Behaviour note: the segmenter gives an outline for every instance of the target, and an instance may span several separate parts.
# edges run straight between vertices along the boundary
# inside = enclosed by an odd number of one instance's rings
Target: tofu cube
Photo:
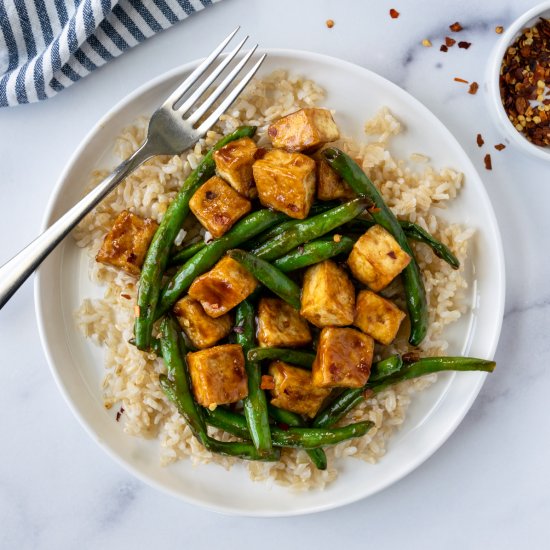
[[[345,271],[334,262],[330,260],[326,260],[307,269],[304,275],[300,314],[313,324],[321,328],[327,326],[345,326],[353,323],[355,300],[355,292],[353,284]]]
[[[317,354],[312,367],[313,384],[318,387],[325,387],[330,388],[337,387],[358,388],[364,386],[369,377],[373,357],[374,341],[370,336],[352,328],[329,328],[324,328],[321,332],[317,349]]]
[[[285,213],[292,218],[302,219],[306,218],[314,199],[315,189],[315,160],[299,153],[290,153],[275,149],[267,152],[262,159],[257,160],[252,167],[260,201],[263,205]]]
[[[337,199],[353,199],[356,195],[352,188],[334,171],[326,160],[322,159],[317,162],[317,198],[322,201],[327,201]]]
[[[244,300],[254,291],[258,284],[256,280],[245,267],[228,256],[224,256],[212,269],[194,280],[188,291],[189,296],[199,301],[207,315],[216,318],[220,317]]]
[[[213,318],[207,315],[199,302],[189,296],[185,296],[175,304],[173,311],[182,329],[196,348],[204,349],[212,346],[230,333],[233,325],[231,315],[225,314],[217,318]]]
[[[148,248],[158,226],[154,220],[142,218],[125,210],[118,215],[111,230],[106,235],[96,258],[98,262],[120,268],[132,275],[139,276]]]
[[[379,225],[375,225],[368,230],[355,244],[348,258],[348,264],[353,274],[358,280],[367,285],[375,292],[382,290],[408,265],[411,260],[410,256],[403,251],[392,235]]]
[[[274,147],[278,148],[282,148],[292,152],[303,151],[311,152],[320,147],[326,143],[339,139],[339,131],[334,121],[331,112],[325,109],[313,108],[304,108],[280,119],[269,126],[268,133]]]
[[[394,303],[368,290],[364,290],[358,293],[356,304],[356,309],[355,318],[353,324],[382,344],[389,345],[395,338],[401,323],[405,317],[405,313],[398,308]]]
[[[310,371],[292,366],[281,361],[273,361],[269,367],[269,374],[273,377],[274,383],[274,389],[271,390],[272,399],[271,404],[277,407],[313,418],[320,408],[323,402],[328,396],[332,390],[316,387],[312,383],[312,375]]]
[[[294,347],[306,345],[310,343],[312,339],[308,323],[294,308],[281,299],[275,298],[262,298],[259,304],[257,320],[258,319],[257,337],[259,345],[265,347]]]
[[[251,202],[240,195],[234,189],[218,176],[214,176],[202,185],[194,194],[189,202],[190,209],[204,227],[216,238],[220,237],[228,231],[238,219],[251,210]]]
[[[213,407],[219,405],[233,403],[245,398],[248,394],[248,384],[243,351],[241,346],[237,344],[227,344],[187,354],[187,360],[192,386],[192,390],[197,402],[204,407]]]
[[[222,178],[230,184],[232,188],[244,197],[253,198],[257,196],[257,192],[254,183],[252,168],[258,149],[255,143],[252,139],[246,137],[229,143],[215,152],[213,156],[216,166],[216,172],[218,176]]]

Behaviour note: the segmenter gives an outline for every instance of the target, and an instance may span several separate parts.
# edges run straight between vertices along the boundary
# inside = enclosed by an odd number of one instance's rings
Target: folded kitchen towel
[[[49,98],[128,49],[194,13],[219,0],[0,0],[0,107],[33,102]]]

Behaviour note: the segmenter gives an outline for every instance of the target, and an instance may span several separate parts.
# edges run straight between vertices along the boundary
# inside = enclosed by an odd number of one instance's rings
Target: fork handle
[[[123,162],[107,177],[74,206],[45,231],[0,268],[0,310],[11,297],[30,275],[77,224],[107,195],[129,174],[154,155],[147,141],[131,156]]]

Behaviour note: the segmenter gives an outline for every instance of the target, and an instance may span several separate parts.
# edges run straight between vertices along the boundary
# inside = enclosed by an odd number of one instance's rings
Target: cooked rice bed
[[[97,300],[85,299],[75,317],[84,335],[105,349],[105,373],[102,390],[105,408],[124,407],[124,414],[119,418],[126,434],[148,438],[158,438],[160,442],[160,463],[164,465],[187,458],[194,464],[215,461],[228,469],[237,460],[212,454],[199,444],[173,405],[165,397],[158,382],[158,375],[166,372],[163,362],[152,354],[143,354],[127,342],[133,335],[134,307],[137,291],[135,278],[96,262],[94,258],[115,217],[124,209],[160,221],[168,205],[187,176],[197,165],[205,152],[223,136],[243,124],[258,125],[257,139],[260,145],[270,145],[265,131],[270,122],[306,106],[316,106],[324,97],[323,91],[313,82],[277,71],[268,77],[253,82],[219,123],[193,149],[178,156],[154,158],[133,173],[79,225],[74,234],[78,246],[85,248],[90,258],[90,278],[105,288],[104,298]],[[370,138],[362,145],[346,139],[336,144],[358,160],[396,215],[421,225],[450,247],[464,266],[471,230],[447,223],[433,213],[457,195],[463,182],[462,174],[451,169],[435,170],[422,155],[414,155],[415,171],[403,160],[394,159],[388,148],[392,137],[401,132],[401,125],[385,107],[377,115],[366,123],[365,132]],[[278,463],[246,462],[251,478],[255,480],[269,479],[297,490],[322,488],[337,477],[338,461],[350,456],[375,464],[385,454],[387,442],[395,430],[404,422],[413,394],[434,383],[436,374],[394,386],[366,401],[349,413],[342,423],[369,419],[376,425],[367,435],[326,449],[329,465],[326,471],[317,471],[303,450],[284,450]],[[440,355],[446,351],[448,344],[443,335],[444,328],[463,314],[461,299],[467,286],[461,270],[455,272],[426,246],[412,243],[424,278],[430,310],[429,332],[421,347],[423,355]],[[144,140],[148,120],[142,119],[123,131],[115,145],[115,152],[122,161],[134,152]],[[395,342],[384,350],[384,355],[407,352],[408,323],[404,322]],[[401,285],[397,280],[382,293],[405,309]],[[188,241],[205,234],[190,218],[179,237]],[[92,175],[91,187],[101,181],[106,173],[99,170]],[[231,441],[231,436],[219,430],[211,430],[215,437]]]

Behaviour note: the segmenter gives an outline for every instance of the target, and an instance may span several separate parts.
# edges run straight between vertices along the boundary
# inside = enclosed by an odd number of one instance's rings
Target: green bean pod
[[[209,269],[224,255],[226,251],[237,246],[281,220],[287,218],[284,214],[267,209],[263,209],[252,213],[241,220],[228,232],[223,236],[214,240],[183,264],[169,282],[167,286],[163,288],[157,310],[157,318],[168,311],[191,284],[195,278]]]
[[[324,237],[304,244],[300,246],[274,261],[273,265],[283,272],[289,272],[312,265],[341,254],[348,254],[352,249],[356,239],[341,235],[337,241],[332,237]]]
[[[268,359],[273,360],[281,360],[304,368],[311,369],[315,357],[314,353],[304,351],[285,348],[267,347],[255,347],[247,351],[247,358],[252,361],[259,361]]]
[[[402,249],[411,257],[411,261],[402,273],[407,305],[411,326],[409,341],[411,345],[418,346],[426,336],[428,325],[428,309],[426,295],[421,273],[412,250],[402,229],[396,217],[386,204],[379,191],[353,159],[341,151],[335,148],[328,148],[323,151],[324,156],[331,166],[352,188],[358,195],[368,197],[374,204],[374,208],[370,212],[374,220],[392,234]]]
[[[269,263],[243,250],[234,249],[227,252],[228,256],[242,264],[257,280],[270,290],[295,308],[299,310],[301,306],[300,295],[300,287],[279,270]]]
[[[252,359],[248,358],[247,353],[254,345],[255,340],[254,309],[249,300],[245,300],[239,304],[236,310],[235,325],[240,328],[235,337],[236,342],[242,346],[245,357],[245,365],[248,381],[248,395],[243,401],[245,416],[251,438],[255,446],[260,454],[268,454],[272,452],[271,434],[265,392],[260,388],[261,380],[261,369],[259,363]]]
[[[394,355],[373,364],[370,372],[369,383],[371,383],[387,377],[398,372],[403,368],[404,362],[400,355]]]
[[[370,200],[366,198],[360,198],[349,201],[327,211],[307,219],[298,221],[296,224],[280,233],[270,240],[252,249],[252,253],[262,259],[267,261],[271,261],[279,258],[291,250],[304,243],[322,236],[355,218],[370,204]]]
[[[151,344],[152,330],[161,288],[162,278],[167,265],[169,255],[175,239],[183,223],[189,212],[189,202],[196,189],[215,174],[215,164],[213,158],[213,153],[228,143],[243,137],[252,137],[257,129],[252,126],[243,126],[223,138],[206,154],[197,167],[186,179],[175,198],[170,204],[152,240],[146,255],[141,271],[138,290],[137,307],[134,330],[136,345],[140,350],[148,350]]]
[[[171,267],[172,266],[180,265],[192,257],[204,248],[208,244],[203,240],[194,243],[186,246],[171,256],[168,263]]]

